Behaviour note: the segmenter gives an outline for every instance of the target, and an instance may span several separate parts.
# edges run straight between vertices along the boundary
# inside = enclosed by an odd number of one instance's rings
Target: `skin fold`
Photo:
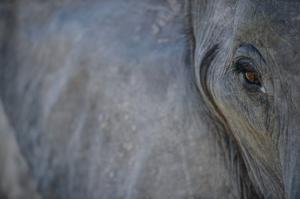
[[[1,184],[0,193],[16,199],[23,189],[23,198],[121,199],[160,198],[172,199],[249,198],[295,199],[300,197],[299,171],[300,89],[300,55],[300,3],[296,1],[220,0],[86,0],[57,0],[53,1],[25,0],[21,1],[3,1],[0,5],[0,42],[1,46],[0,61],[0,92],[1,106],[0,118],[5,118],[0,127],[14,136],[9,138],[17,150],[1,144],[3,150],[10,150],[22,163],[9,186],[17,188],[6,191]],[[247,79],[249,72],[258,78],[256,84]],[[0,159],[9,159],[7,154]]]
[[[245,197],[270,198],[299,198],[299,175],[297,171],[299,159],[299,147],[295,146],[299,139],[297,121],[299,119],[297,106],[300,81],[296,80],[299,57],[297,53],[299,49],[299,40],[300,22],[298,18],[299,3],[292,1],[268,1],[264,2],[254,1],[211,1],[204,6],[205,1],[193,1],[191,6],[193,19],[195,48],[195,66],[198,73],[198,84],[202,94],[212,109],[212,114],[219,118],[219,122],[223,125],[228,136],[233,138],[237,146],[238,154],[242,160],[239,167],[244,167],[249,178],[240,182],[246,193]],[[238,74],[234,71],[235,63],[240,57],[251,60],[256,66],[256,71],[261,74],[262,89],[255,90]],[[242,173],[243,178],[247,175]]]

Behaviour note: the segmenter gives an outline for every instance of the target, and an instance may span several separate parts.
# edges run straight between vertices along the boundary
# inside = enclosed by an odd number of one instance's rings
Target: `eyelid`
[[[246,55],[247,57],[251,57],[258,61],[264,63],[262,64],[266,64],[266,60],[265,60],[263,55],[261,53],[256,47],[251,44],[247,43],[243,43],[242,45],[241,43],[236,52],[236,55]]]
[[[258,72],[257,67],[257,66],[250,58],[244,57],[238,57],[234,63],[233,66],[235,71],[240,72]]]

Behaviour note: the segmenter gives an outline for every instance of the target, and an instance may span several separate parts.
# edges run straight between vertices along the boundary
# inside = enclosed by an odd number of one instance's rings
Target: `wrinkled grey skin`
[[[57,1],[26,0],[2,2],[1,35],[1,97],[7,122],[16,137],[20,152],[28,166],[29,174],[36,185],[37,195],[42,198],[106,198],[110,199],[159,198],[281,198],[295,199],[300,197],[299,171],[300,87],[299,75],[300,51],[300,3],[295,1],[217,0],[204,1],[196,0],[187,1],[165,0],[63,0]],[[236,60],[241,56],[254,61],[261,76],[262,85],[259,90],[250,89],[242,74],[234,70]]]

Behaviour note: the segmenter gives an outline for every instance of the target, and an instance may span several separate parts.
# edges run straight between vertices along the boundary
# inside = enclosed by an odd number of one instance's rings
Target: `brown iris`
[[[244,77],[246,80],[247,81],[252,84],[256,84],[259,85],[260,83],[259,76],[257,72],[253,71],[248,71],[244,72]]]
[[[244,82],[246,83],[245,86],[257,86],[261,87],[261,78],[260,73],[255,69],[257,68],[255,64],[249,59],[245,58],[242,58],[238,60],[237,61],[234,65],[234,68],[238,73],[243,75]]]

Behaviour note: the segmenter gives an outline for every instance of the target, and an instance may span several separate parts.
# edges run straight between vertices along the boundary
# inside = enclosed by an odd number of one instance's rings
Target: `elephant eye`
[[[248,83],[253,84],[260,86],[261,86],[260,79],[259,81],[259,76],[256,72],[252,71],[248,71],[244,72],[244,78]]]
[[[246,86],[259,87],[259,89],[262,85],[261,81],[261,77],[259,73],[256,69],[257,68],[249,59],[243,58],[238,60],[237,60],[235,64],[234,65],[234,70],[240,74],[242,74],[242,76],[244,80],[244,84],[246,84]]]

